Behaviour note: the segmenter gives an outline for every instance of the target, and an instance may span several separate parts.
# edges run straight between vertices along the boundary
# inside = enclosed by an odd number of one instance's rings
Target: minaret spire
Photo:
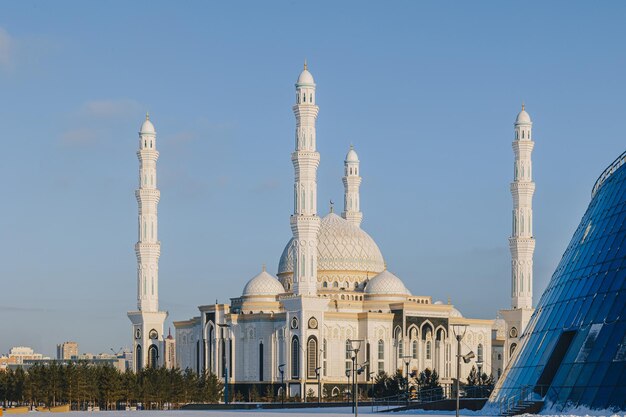
[[[533,223],[532,200],[535,189],[535,184],[532,179],[532,162],[531,155],[534,145],[532,138],[532,122],[522,102],[522,109],[518,115],[515,124],[515,138],[512,144],[515,156],[514,171],[514,179],[510,186],[513,199],[513,213],[512,234],[509,240],[509,244],[512,258],[512,285],[511,292],[513,309],[532,309],[533,273],[533,256],[535,245],[535,241],[533,233]]]
[[[167,312],[159,311],[158,294],[158,263],[160,255],[160,243],[158,239],[158,219],[157,208],[160,197],[160,192],[157,187],[157,173],[156,164],[160,153],[156,149],[156,132],[147,112],[139,133],[139,148],[137,152],[139,163],[139,187],[135,192],[138,205],[138,240],[135,246],[135,250],[137,261],[137,311],[129,312],[128,316],[133,325],[134,369],[138,371],[147,366],[152,367],[160,366],[163,362],[165,356],[159,353],[163,348],[162,343],[164,322],[167,316]]]
[[[294,252],[293,292],[298,295],[315,295],[317,283],[317,243],[320,220],[317,214],[317,187],[316,176],[320,158],[319,154],[316,150],[316,129],[315,124],[319,109],[315,102],[315,83],[305,61],[304,68],[295,84],[296,90],[296,103],[293,108],[296,121],[295,150],[291,157],[295,172],[294,197],[294,211],[290,221],[293,236],[295,243]]]
[[[351,223],[359,227],[362,221],[363,215],[360,210],[360,195],[359,190],[362,179],[359,174],[360,166],[359,168],[360,162],[352,144],[350,148],[346,156],[344,163],[344,175],[343,179],[344,189],[344,212],[342,213],[342,217]]]

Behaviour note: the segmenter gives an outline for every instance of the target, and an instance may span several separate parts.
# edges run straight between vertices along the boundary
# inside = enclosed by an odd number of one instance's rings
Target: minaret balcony
[[[153,149],[141,149],[137,151],[137,156],[139,160],[146,160],[157,161],[159,157],[159,153],[157,150]]]

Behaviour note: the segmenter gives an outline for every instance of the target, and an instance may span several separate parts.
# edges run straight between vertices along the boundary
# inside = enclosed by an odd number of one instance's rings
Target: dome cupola
[[[372,295],[408,296],[412,294],[410,292],[405,286],[401,279],[387,270],[385,270],[377,275],[368,282],[365,288],[365,294]]]
[[[264,266],[262,272],[251,279],[245,286],[243,290],[242,297],[248,297],[255,296],[274,297],[285,292],[284,288],[276,278],[266,272],[265,268]]]
[[[314,86],[315,84],[314,79],[312,75],[308,70],[307,64],[305,59],[304,66],[304,67],[297,80],[296,84],[297,86],[304,85],[309,85]]]
[[[526,105],[522,104],[522,108],[520,112],[518,114],[516,118],[515,124],[517,125],[522,124],[532,124],[531,119],[529,115],[525,110],[525,106]]]
[[[351,144],[349,151],[346,156],[345,161],[346,162],[359,162],[359,159],[357,154],[352,145]]]
[[[146,117],[140,128],[140,134],[155,134],[156,132],[154,126],[150,120],[150,118],[149,113],[146,113]]]

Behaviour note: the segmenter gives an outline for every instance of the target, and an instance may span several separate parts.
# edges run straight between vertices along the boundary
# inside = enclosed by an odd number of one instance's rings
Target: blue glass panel
[[[611,166],[612,172],[596,191],[558,266],[540,299],[517,354],[509,364],[490,399],[491,404],[519,395],[521,389],[528,386],[534,387],[534,392],[553,404],[557,411],[570,407],[580,406],[592,409],[611,409],[615,411],[626,411],[626,162],[626,152]],[[545,386],[539,386],[539,379],[546,381]]]

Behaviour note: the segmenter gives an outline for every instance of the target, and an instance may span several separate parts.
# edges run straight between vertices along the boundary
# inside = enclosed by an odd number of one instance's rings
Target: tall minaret
[[[290,222],[294,240],[294,261],[293,288],[294,293],[298,295],[315,295],[317,282],[317,243],[320,220],[317,214],[317,188],[316,175],[320,157],[316,149],[316,130],[315,125],[319,108],[315,104],[315,82],[305,63],[303,70],[300,74],[296,83],[296,103],[293,108],[296,119],[295,151],[291,154],[295,172],[294,197],[294,211],[291,217]]]
[[[358,156],[352,145],[351,145],[344,162],[345,171],[343,179],[344,189],[344,212],[342,213],[342,217],[358,227],[360,227],[363,215],[360,210],[360,200],[359,189],[362,179],[359,174],[359,161]]]
[[[533,234],[532,207],[532,200],[535,189],[535,184],[532,180],[532,164],[531,155],[534,145],[532,138],[532,123],[530,117],[522,104],[522,109],[518,115],[515,124],[515,138],[512,144],[515,156],[514,179],[510,187],[513,199],[513,211],[512,234],[509,240],[509,244],[512,258],[512,285],[511,292],[513,309],[532,309],[533,261],[533,256],[535,245]]]
[[[158,239],[158,224],[157,207],[160,197],[160,192],[157,188],[157,178],[156,163],[160,153],[156,149],[156,131],[147,114],[139,133],[139,148],[137,155],[140,164],[139,175],[139,188],[134,192],[138,203],[138,241],[135,245],[135,251],[137,259],[137,311],[127,313],[133,325],[134,353],[134,369],[139,370],[147,366],[160,366],[163,362],[162,354],[163,325],[168,313],[159,311],[158,298],[158,262],[160,255],[160,243]]]

